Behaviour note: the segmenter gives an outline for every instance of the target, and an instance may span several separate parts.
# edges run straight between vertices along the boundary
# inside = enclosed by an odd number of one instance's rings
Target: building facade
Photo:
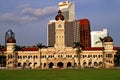
[[[43,69],[58,68],[67,68],[72,67],[74,68],[78,66],[78,63],[80,60],[80,68],[92,67],[95,68],[113,68],[114,66],[114,55],[115,55],[118,48],[114,47],[114,43],[112,38],[108,36],[106,36],[104,42],[104,49],[101,47],[94,48],[90,47],[89,48],[81,49],[80,58],[78,62],[78,55],[76,52],[76,48],[70,47],[65,47],[64,44],[60,44],[58,43],[62,43],[59,41],[55,43],[59,45],[55,45],[54,47],[40,48],[33,46],[35,47],[25,47],[18,51],[14,51],[14,48],[16,44],[16,40],[15,39],[10,37],[7,41],[7,45],[6,48],[2,49],[6,58],[6,65],[4,65],[8,68],[20,68],[18,67],[25,68],[31,68],[35,69],[39,68]],[[63,34],[59,35],[57,36],[63,36]]]
[[[8,68],[30,68],[35,69],[39,68],[42,69],[61,68],[65,68],[63,69],[70,68],[84,68],[88,67],[97,68],[113,68],[115,64],[114,62],[117,49],[120,49],[120,47],[114,47],[114,42],[112,38],[113,37],[108,36],[104,37],[103,46],[101,47],[91,47],[90,34],[90,24],[88,20],[87,19],[77,20],[78,21],[72,20],[74,21],[66,20],[61,11],[59,9],[57,16],[56,16],[54,21],[50,21],[48,24],[48,47],[38,48],[40,47],[34,46],[28,47],[24,47],[17,49],[16,48],[16,40],[14,36],[11,36],[7,37],[6,44],[7,45],[3,48],[0,48],[1,52],[0,51],[0,63],[1,67],[3,65],[7,67]],[[83,43],[83,47],[79,47],[80,51],[78,55],[77,50],[78,48],[74,48],[74,42],[79,42]],[[4,57],[3,60],[1,57]]]

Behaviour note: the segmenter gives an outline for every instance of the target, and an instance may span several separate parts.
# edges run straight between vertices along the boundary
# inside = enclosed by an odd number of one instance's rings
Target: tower
[[[62,13],[59,9],[58,14],[55,18],[56,22],[55,20],[55,47],[57,47],[59,49],[63,49],[65,46],[65,36],[64,31],[65,33],[65,29],[64,22],[65,24],[64,20],[64,16],[60,13]]]
[[[15,38],[15,36],[14,32],[10,29],[5,33],[5,46],[6,46],[7,41],[9,37]]]
[[[104,43],[103,44],[104,48],[103,57],[104,62],[103,60],[104,63],[103,64],[105,68],[110,68],[114,67],[114,54],[115,56],[113,48],[114,44],[112,37],[111,38],[108,34],[108,36],[104,38]]]
[[[16,63],[16,58],[17,58],[15,53],[14,53],[16,42],[15,38],[14,37],[13,32],[10,31],[12,30],[8,31],[8,34],[6,34],[7,38],[6,36],[6,48],[7,48],[6,52],[6,56],[7,60],[6,61],[7,65],[5,66],[12,68],[14,68]],[[9,32],[10,32],[11,33],[9,33]]]
[[[75,6],[74,2],[64,1],[66,2],[60,2],[58,5],[59,8],[62,12],[63,17],[64,15],[65,20],[73,20],[71,21],[75,20],[75,15],[74,6]]]
[[[78,19],[80,30],[80,42],[83,46],[84,48],[91,47],[91,40],[90,31],[91,33],[90,27],[90,23],[88,19],[80,19],[79,21]]]
[[[56,16],[54,21],[50,21],[48,24],[48,46],[52,46],[52,47],[56,45],[58,45],[59,42],[57,41],[64,40],[60,42],[64,42],[61,44],[60,45],[64,44],[65,47],[72,47],[75,45],[72,43],[76,42],[80,42],[80,34],[79,29],[80,31],[79,22],[74,20],[75,21],[67,21],[63,19],[65,19],[64,16],[63,16],[61,11],[59,9],[58,15]]]
[[[60,12],[56,17],[55,20],[51,20],[48,24],[48,40],[47,42],[48,46],[52,46],[52,47],[58,44],[58,43],[56,44],[57,41],[55,41],[61,38],[56,38],[56,34],[58,34],[55,32],[61,32],[59,31],[57,30],[62,30],[62,29],[64,25],[63,33],[64,31],[64,37],[63,35],[64,40],[64,46],[67,47],[72,47],[74,46],[74,42],[80,42],[80,31],[79,22],[75,20],[74,6],[74,2],[64,1],[66,2],[60,2],[58,5]],[[61,24],[62,28],[61,29],[59,28],[60,29],[57,28],[58,24]],[[60,20],[58,18],[59,16]],[[61,33],[60,34],[62,35]]]
[[[6,53],[7,57],[7,62],[6,60],[7,65],[5,66],[12,68],[14,68],[16,63],[16,56],[14,52],[15,44],[16,46],[16,41],[13,37],[9,37],[7,40],[6,47],[7,45],[7,49]]]

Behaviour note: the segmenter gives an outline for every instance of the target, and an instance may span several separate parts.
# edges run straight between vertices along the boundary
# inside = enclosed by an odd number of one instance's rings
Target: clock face
[[[62,25],[60,24],[59,23],[58,28],[62,28]]]

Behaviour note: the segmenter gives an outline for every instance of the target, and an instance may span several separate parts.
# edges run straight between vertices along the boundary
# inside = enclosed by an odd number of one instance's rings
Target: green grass
[[[72,70],[0,70],[0,80],[120,80],[120,69],[79,69],[74,70],[70,69]]]

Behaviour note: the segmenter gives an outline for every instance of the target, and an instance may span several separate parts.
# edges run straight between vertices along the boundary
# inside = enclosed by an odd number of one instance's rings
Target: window
[[[11,59],[12,58],[12,54],[9,54],[8,57],[8,59]]]
[[[88,55],[88,58],[92,57],[92,55]]]
[[[112,54],[106,54],[107,59],[108,58],[112,58]]]

